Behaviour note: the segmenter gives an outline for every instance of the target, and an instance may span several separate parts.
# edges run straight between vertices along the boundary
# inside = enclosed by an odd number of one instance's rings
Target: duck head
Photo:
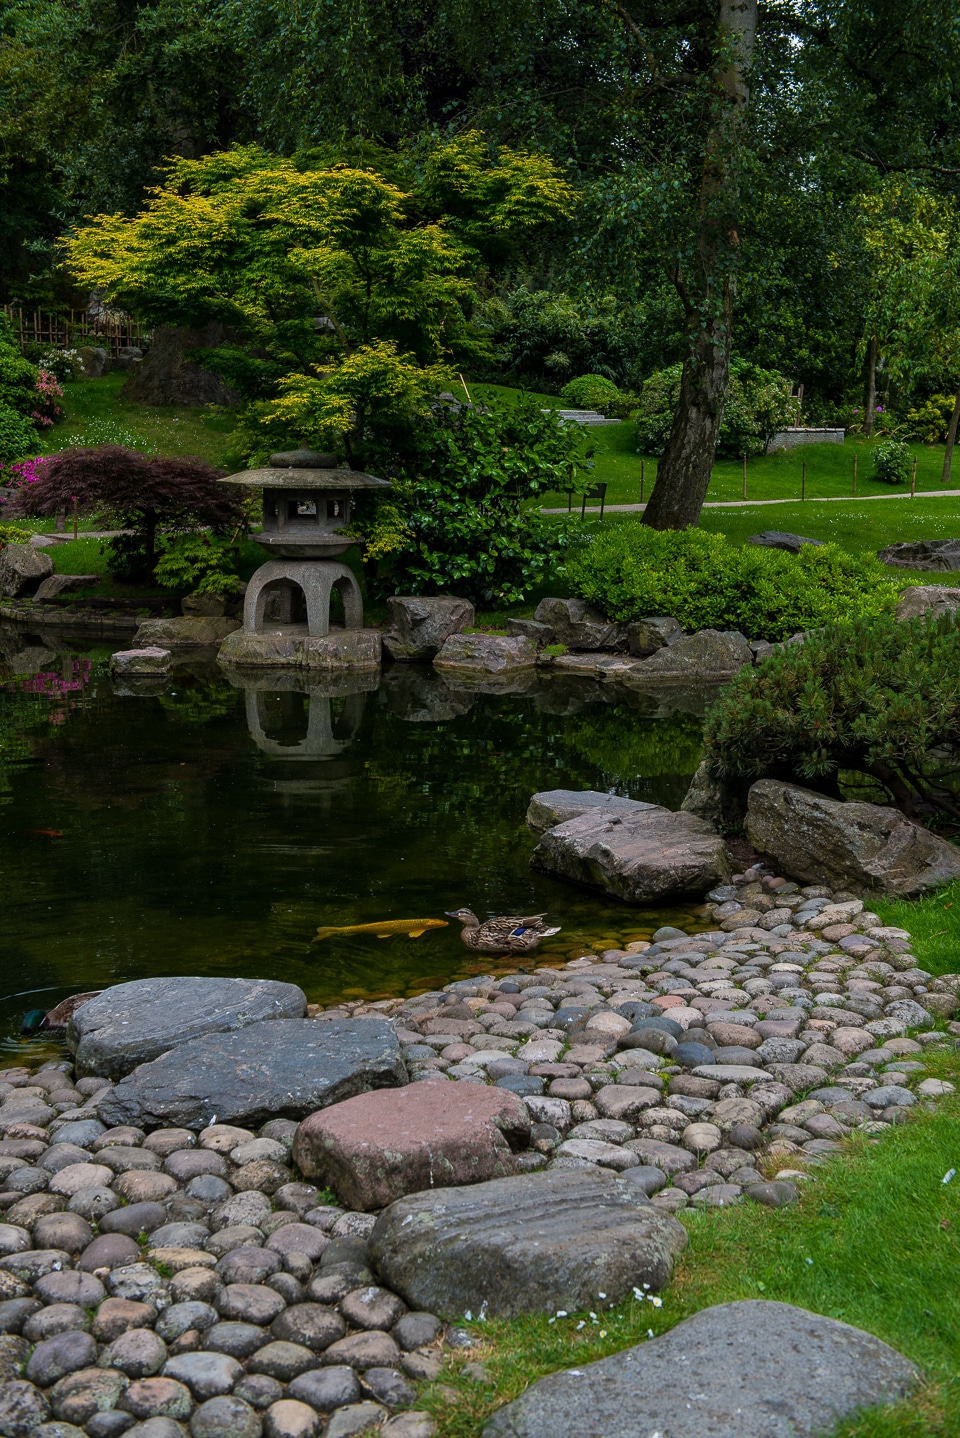
[[[25,1037],[33,1035],[41,1030],[46,1016],[46,1011],[41,1009],[34,1009],[26,1013],[21,1022],[20,1034]]]
[[[455,911],[444,911],[448,918],[459,920],[466,928],[476,928],[480,926],[476,915],[470,909],[462,908]]]

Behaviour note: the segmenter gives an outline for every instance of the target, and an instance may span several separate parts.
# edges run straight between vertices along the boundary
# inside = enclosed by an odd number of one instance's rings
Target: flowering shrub
[[[873,453],[873,461],[874,471],[871,477],[888,484],[904,484],[909,480],[911,471],[911,455],[906,443],[893,439],[887,439],[878,444]]]
[[[83,363],[77,349],[66,349],[50,348],[41,353],[38,360],[40,368],[54,375],[61,384],[79,378],[83,373]]]
[[[36,395],[36,405],[32,412],[34,423],[41,428],[47,427],[64,417],[64,411],[57,401],[63,398],[63,390],[55,374],[48,370],[40,368],[35,387]]]

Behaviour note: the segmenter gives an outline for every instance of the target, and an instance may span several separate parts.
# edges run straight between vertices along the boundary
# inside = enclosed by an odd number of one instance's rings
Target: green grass
[[[193,408],[167,406],[154,407],[123,399],[119,392],[129,376],[118,371],[102,379],[81,380],[64,385],[65,421],[48,432],[44,452],[51,453],[78,443],[121,443],[153,453],[176,455],[197,455],[218,466],[223,464],[229,436],[235,425],[235,415],[212,406]]]
[[[796,450],[747,460],[747,498],[757,500],[800,499],[803,468],[806,464],[806,499],[851,496],[854,456],[858,463],[857,496],[909,492],[909,487],[892,487],[871,479],[872,451],[876,442],[851,435],[843,445],[823,444],[805,446]],[[607,483],[607,504],[640,503],[641,458],[645,469],[644,498],[648,500],[656,474],[657,458],[637,454],[634,424],[630,421],[585,429],[585,445],[594,451],[592,480]],[[742,461],[718,460],[715,465],[706,501],[741,500],[743,490]],[[917,462],[917,491],[942,489],[943,446],[928,446],[918,442],[908,445]],[[521,393],[504,385],[480,385],[470,388],[475,400],[488,396],[502,398]],[[557,408],[564,404],[557,396],[533,394],[544,407]],[[546,496],[545,505],[567,505],[566,495]],[[960,469],[954,473],[960,503]],[[772,519],[766,527],[787,527]]]
[[[952,1098],[874,1140],[858,1134],[806,1184],[798,1206],[774,1212],[746,1202],[731,1209],[683,1213],[691,1240],[659,1307],[632,1299],[597,1315],[596,1323],[580,1312],[554,1322],[538,1316],[468,1325],[484,1345],[465,1354],[465,1362],[481,1361],[493,1381],[489,1385],[450,1373],[421,1400],[438,1418],[439,1438],[478,1438],[487,1416],[542,1375],[573,1364],[581,1365],[662,1333],[704,1307],[736,1300],[757,1298],[787,1302],[861,1327],[902,1351],[922,1369],[926,1382],[910,1399],[889,1408],[873,1409],[839,1425],[836,1438],[955,1438],[960,1431],[960,1326],[957,1322],[956,1276],[960,1262],[960,1179],[944,1186],[944,1173],[960,1165],[960,1098]],[[960,1084],[960,1054],[942,1051],[926,1056],[930,1071]]]
[[[960,972],[960,882],[956,881],[932,895],[920,899],[870,900],[871,907],[887,924],[903,927],[911,933],[919,966],[936,975]]]
[[[825,503],[808,502],[773,507],[751,506],[702,510],[699,528],[724,534],[735,544],[744,544],[748,537],[766,529],[780,529],[839,544],[842,548],[855,553],[872,553],[897,540],[949,538],[960,536],[960,494],[955,498],[916,498],[863,504],[856,501]],[[891,570],[891,575],[908,582],[960,584],[960,576],[939,572],[932,579],[918,571]],[[606,516],[602,523],[640,524],[640,513],[622,513]],[[588,527],[599,526],[599,518],[587,516]]]

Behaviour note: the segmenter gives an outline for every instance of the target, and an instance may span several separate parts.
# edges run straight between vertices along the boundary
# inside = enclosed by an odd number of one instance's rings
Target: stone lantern
[[[271,455],[269,466],[230,475],[222,483],[263,490],[263,528],[252,537],[273,556],[251,577],[245,594],[242,631],[231,636],[220,657],[236,663],[257,663],[258,646],[250,641],[253,636],[318,641],[330,635],[330,604],[333,591],[337,589],[343,603],[345,631],[363,631],[362,595],[353,570],[339,559],[357,540],[342,533],[350,524],[353,492],[364,489],[390,490],[390,483],[363,472],[338,468],[334,456],[304,450]],[[262,657],[269,662],[284,662],[275,642]],[[295,621],[298,591],[303,597],[307,622]],[[301,651],[291,662],[306,662]]]

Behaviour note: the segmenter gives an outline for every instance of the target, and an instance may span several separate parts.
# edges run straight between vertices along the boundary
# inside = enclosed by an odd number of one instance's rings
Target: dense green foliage
[[[8,404],[0,404],[0,464],[12,463],[36,452],[40,446],[36,429],[32,422]]]
[[[168,543],[154,570],[155,579],[162,587],[224,597],[239,592],[240,580],[236,572],[236,554],[234,549],[208,533],[200,532],[173,537]]]
[[[904,484],[909,480],[911,472],[911,455],[908,447],[904,442],[893,439],[885,439],[878,444],[873,453],[873,477],[887,484]]]
[[[762,454],[774,433],[785,426],[797,423],[798,406],[790,396],[790,382],[781,374],[764,370],[744,359],[732,360],[730,383],[717,446],[718,457],[729,458]],[[636,418],[638,448],[643,454],[662,455],[669,436],[681,383],[681,364],[676,364],[649,376],[643,385]]]
[[[937,813],[960,819],[956,782],[960,752],[960,622],[953,613],[933,621],[921,618],[898,624],[891,616],[855,619],[849,624],[828,626],[799,645],[786,647],[751,670],[742,671],[709,711],[705,732],[706,753],[712,774],[742,791],[760,777],[776,777],[835,793],[855,775],[874,783],[910,816]]]
[[[457,593],[489,605],[516,603],[548,575],[569,538],[568,529],[541,518],[529,504],[557,486],[579,483],[581,434],[576,426],[564,424],[532,400],[522,399],[513,404],[486,409],[445,405],[420,432],[419,452],[394,480],[394,495],[378,502],[374,515],[358,518],[358,529],[369,540],[364,560],[376,564],[375,588],[388,593]]]
[[[613,382],[598,374],[585,374],[569,382],[561,391],[561,398],[568,404],[576,407],[596,410],[608,417],[625,418],[636,406],[636,397],[621,391]]]
[[[851,556],[835,545],[805,546],[797,556],[761,547],[734,547],[724,536],[694,529],[656,533],[634,523],[609,524],[567,560],[567,578],[575,592],[618,621],[630,621],[653,615],[671,615],[688,631],[710,627],[722,630],[739,630],[752,639],[783,640],[798,631],[857,615],[876,615],[892,606],[898,590],[877,560]]]

